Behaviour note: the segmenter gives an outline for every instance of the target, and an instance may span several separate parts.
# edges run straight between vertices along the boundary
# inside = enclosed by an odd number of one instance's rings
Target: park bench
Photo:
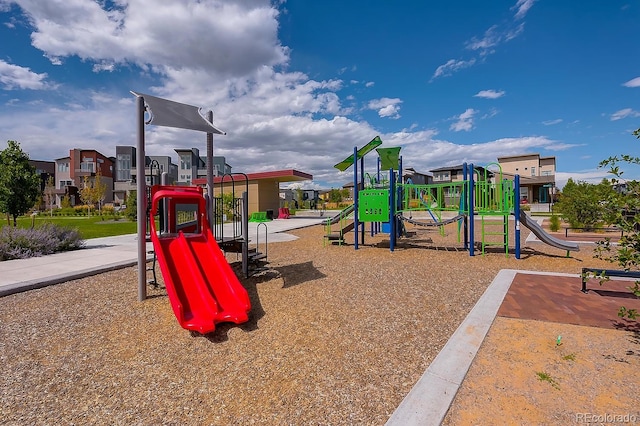
[[[588,293],[587,282],[589,278],[587,274],[592,273],[599,275],[603,275],[611,277],[622,277],[629,278],[640,279],[640,271],[635,271],[615,270],[596,268],[582,268],[581,281],[582,279],[582,286],[581,291],[584,293]]]
[[[249,221],[250,222],[267,222],[271,220],[267,217],[267,212],[253,212]]]

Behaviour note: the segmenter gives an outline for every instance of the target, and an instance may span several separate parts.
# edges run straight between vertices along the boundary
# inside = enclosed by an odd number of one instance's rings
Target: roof
[[[286,170],[268,171],[266,172],[250,173],[246,175],[249,181],[260,180],[271,180],[281,182],[291,182],[309,180],[313,180],[313,175],[292,169],[288,169]],[[227,175],[220,177],[214,177],[214,183],[221,183],[223,178],[225,183],[232,181],[231,177]],[[206,178],[198,178],[191,181],[195,185],[206,185]],[[237,178],[234,179],[236,183],[244,181]],[[235,177],[239,175],[234,173]]]
[[[539,157],[540,159],[540,154],[538,153],[526,153],[528,154],[523,154],[507,156],[502,156],[498,157],[498,161],[503,160],[520,158],[525,157]]]

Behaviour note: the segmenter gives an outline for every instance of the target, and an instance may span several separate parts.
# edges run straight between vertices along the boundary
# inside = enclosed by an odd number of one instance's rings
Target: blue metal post
[[[363,156],[360,161],[361,161],[360,173],[361,177],[361,185],[357,188],[365,188],[364,158],[364,156]],[[361,224],[361,244],[364,245],[365,241],[365,224],[363,221]]]
[[[357,150],[357,145],[354,148],[354,182],[353,194],[354,210],[354,247],[356,251],[358,248],[358,229],[359,225],[358,218],[358,173]]]
[[[473,163],[468,165],[469,181],[468,179],[469,191],[469,200],[468,198],[469,206],[469,255],[474,256],[475,243],[474,240],[474,211],[475,207],[474,198],[474,167]]]
[[[468,212],[468,189],[464,187],[468,185],[468,175],[467,164],[463,162],[463,189],[462,187],[463,194],[461,194],[462,200],[462,208],[464,214]],[[466,214],[464,216],[463,222],[464,244],[463,248],[468,251],[469,243],[468,220],[468,215]]]
[[[389,184],[390,186],[389,191],[389,195],[390,199],[389,201],[390,205],[389,214],[390,238],[390,251],[393,252],[394,250],[396,240],[395,207],[395,192],[396,188],[395,181],[395,175],[393,169],[389,169]]]
[[[521,254],[520,227],[520,177],[517,173],[514,178],[514,205],[515,227],[515,255],[516,259],[520,259]]]

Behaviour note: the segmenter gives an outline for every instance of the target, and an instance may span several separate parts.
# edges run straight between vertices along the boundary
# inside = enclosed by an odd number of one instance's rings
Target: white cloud
[[[558,124],[564,121],[562,120],[564,119],[557,118],[559,119],[548,120],[541,122],[546,126],[548,126]]]
[[[612,176],[602,169],[596,170],[581,171],[569,172],[556,172],[555,176],[556,182],[556,187],[562,189],[570,177],[573,181],[580,182],[586,182],[594,184],[600,183],[604,178],[611,178]]]
[[[483,60],[489,55],[495,53],[497,47],[517,37],[524,32],[524,22],[520,22],[533,5],[536,0],[518,0],[516,4],[511,9],[516,11],[514,18],[491,26],[487,29],[481,37],[473,37],[464,43],[465,48],[474,52],[478,55],[478,58],[473,57],[467,60],[457,60],[451,59],[437,68],[430,80],[430,83],[437,78],[449,76],[462,69],[474,65],[478,59]]]
[[[496,99],[501,97],[505,95],[505,91],[497,91],[490,89],[492,90],[482,90],[477,93],[474,97],[477,97],[489,99]]]
[[[512,7],[512,10],[517,9],[515,16],[514,15],[515,19],[520,19],[524,18],[526,14],[533,5],[534,4],[536,0],[518,0],[515,6]]]
[[[611,121],[615,121],[623,119],[629,117],[640,117],[640,112],[634,110],[630,108],[626,108],[618,111],[612,114],[610,118]]]
[[[257,0],[249,2],[229,2],[218,0],[207,0],[195,2],[158,2],[154,0],[138,0],[125,3],[116,1],[109,9],[104,9],[99,2],[83,0],[67,0],[51,8],[49,2],[24,2],[20,4],[35,30],[32,34],[32,44],[43,52],[54,63],[60,63],[65,57],[76,56],[84,60],[94,60],[99,63],[125,64],[134,63],[142,67],[149,66],[156,71],[166,69],[205,69],[220,76],[245,75],[253,71],[257,65],[283,65],[288,61],[288,49],[280,45],[277,36],[279,11],[266,0]],[[102,71],[103,67],[97,67],[95,71]]]
[[[624,83],[623,86],[628,87],[640,87],[640,77],[636,77],[636,78],[630,80]]]
[[[456,132],[463,131],[469,131],[473,129],[473,118],[477,111],[470,108],[458,116],[453,117],[456,121],[450,125],[450,129]]]
[[[367,108],[373,110],[377,110],[379,116],[385,118],[391,118],[396,119],[400,118],[399,111],[402,101],[397,98],[382,98],[380,99],[372,100],[367,104]]]
[[[42,90],[53,87],[47,83],[47,73],[35,73],[29,68],[10,64],[0,59],[0,83],[5,90],[19,89]]]
[[[430,81],[432,81],[438,77],[449,76],[456,72],[460,70],[471,66],[475,64],[476,60],[477,59],[473,58],[467,61],[461,60],[457,60],[451,59],[444,64],[438,67],[434,73]]]

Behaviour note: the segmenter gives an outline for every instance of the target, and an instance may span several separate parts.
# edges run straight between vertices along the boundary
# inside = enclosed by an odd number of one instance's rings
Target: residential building
[[[195,179],[206,178],[206,157],[200,157],[200,151],[196,148],[191,148],[187,149],[181,148],[175,150],[179,158],[178,177],[177,182],[181,184],[191,185]],[[231,166],[227,164],[224,156],[213,156],[213,177],[220,176],[231,173]]]
[[[433,184],[444,183],[459,182],[464,180],[463,165],[459,165],[442,167],[430,170],[433,175]],[[488,180],[494,175],[491,171],[480,166],[473,166],[476,172],[475,179]]]
[[[434,176],[430,173],[421,173],[412,168],[404,168],[402,175],[404,183],[410,183],[418,185],[424,185],[433,183]]]
[[[41,190],[43,192],[49,178],[53,177],[55,186],[55,177],[56,163],[53,161],[29,160],[30,165],[35,168],[36,173],[40,177],[41,185]]]
[[[97,174],[101,174],[101,182],[107,186],[104,202],[109,203],[114,199],[111,190],[113,186],[113,160],[107,157],[95,150],[84,150],[75,148],[70,150],[68,157],[63,157],[55,160],[56,200],[56,204],[60,207],[63,196],[68,194],[72,206],[81,203],[81,201],[78,195],[86,177],[92,183],[95,179]]]
[[[116,166],[113,193],[114,204],[119,205],[123,203],[129,193],[136,190],[137,171],[136,168],[136,148],[132,146],[116,146],[116,153],[115,162]],[[178,166],[173,163],[170,156],[145,156],[145,181],[147,185],[159,184],[162,173],[167,172],[167,184],[172,185],[177,181],[178,173]]]
[[[510,179],[516,174],[520,175],[520,201],[530,203],[551,203],[555,187],[556,158],[554,156],[542,157],[537,153],[498,157],[498,163],[500,164],[504,177]]]

